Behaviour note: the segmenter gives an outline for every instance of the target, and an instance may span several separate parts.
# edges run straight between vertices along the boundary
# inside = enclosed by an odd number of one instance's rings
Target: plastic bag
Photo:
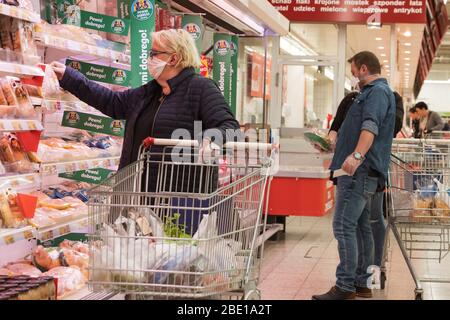
[[[83,286],[86,280],[81,271],[75,268],[71,267],[56,267],[44,273],[45,276],[51,276],[57,279],[57,295],[60,296],[64,295],[74,290],[77,290]]]
[[[77,241],[73,241],[65,239],[61,244],[60,242],[60,248],[71,249],[81,253],[87,254],[88,256],[89,252],[89,248],[88,244]]]

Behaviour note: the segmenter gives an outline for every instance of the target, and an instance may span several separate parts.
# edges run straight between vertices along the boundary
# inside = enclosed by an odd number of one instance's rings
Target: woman
[[[194,121],[202,121],[202,130],[215,128],[220,130],[224,135],[227,129],[239,130],[239,126],[219,89],[213,81],[196,74],[194,69],[200,65],[199,55],[192,37],[185,31],[181,29],[156,32],[152,34],[152,49],[149,54],[148,69],[154,80],[140,87],[122,92],[114,92],[88,79],[73,69],[57,62],[51,64],[60,82],[61,87],[75,95],[81,100],[114,119],[126,119],[126,125],[124,143],[119,169],[137,160],[139,147],[144,139],[149,136],[160,138],[171,138],[173,132],[177,129],[186,129],[191,135],[192,139],[197,139],[194,135]]]
[[[211,80],[196,74],[194,69],[200,65],[199,54],[191,35],[183,29],[158,31],[152,34],[152,48],[149,54],[148,69],[154,80],[140,87],[122,92],[114,92],[88,79],[73,69],[53,61],[52,66],[60,82],[60,86],[88,104],[114,119],[126,119],[125,134],[119,169],[123,168],[138,159],[139,148],[146,137],[171,138],[174,131],[180,129],[190,134],[190,139],[199,139],[194,131],[194,121],[202,121],[202,130],[211,129],[218,129],[224,139],[240,127],[216,84]],[[191,166],[189,170],[184,170],[181,178],[179,174],[170,175],[170,171],[165,170],[166,183],[157,186],[158,168],[157,163],[151,163],[147,182],[143,182],[143,188],[148,191],[167,191],[205,193],[211,192],[217,188],[217,172],[213,169],[211,177],[206,177],[205,171],[196,170],[196,166]],[[161,148],[154,146],[151,152],[162,152]],[[173,184],[170,183],[174,175],[177,181]]]

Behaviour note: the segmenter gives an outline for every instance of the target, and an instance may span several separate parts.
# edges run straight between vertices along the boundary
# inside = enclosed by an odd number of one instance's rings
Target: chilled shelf
[[[63,38],[38,32],[33,35],[35,35],[35,39],[38,44],[48,47],[63,50],[67,52],[71,52],[79,54],[88,55],[104,58],[126,64],[130,64],[131,60],[130,56],[124,53],[87,44],[76,41]]]
[[[28,189],[38,189],[40,182],[40,178],[39,174],[35,173],[30,173],[28,174],[6,175],[0,176],[0,190],[7,188],[13,188],[17,190]]]
[[[0,4],[0,15],[4,15],[8,16],[22,20],[34,23],[38,23],[40,20],[40,16],[38,13],[32,12],[26,9],[20,8],[13,6],[5,4]]]
[[[44,72],[38,67],[20,64],[11,62],[1,61],[0,62],[0,76],[13,76],[21,78],[28,77],[42,77],[44,76]]]
[[[35,230],[34,228],[30,226],[26,226],[26,227],[14,229],[0,229],[0,246],[5,245],[9,245],[22,240],[34,238],[35,236]]]
[[[80,232],[86,233],[88,224],[88,218],[87,214],[83,214],[75,219],[65,222],[56,224],[46,227],[36,229],[36,235],[37,239],[43,242],[52,240],[54,239],[71,233]]]
[[[50,175],[68,172],[91,169],[101,167],[106,168],[115,166],[119,164],[120,157],[110,157],[106,158],[90,159],[83,160],[79,160],[63,162],[47,163],[43,163],[41,166],[41,172],[45,175]]]
[[[0,119],[0,132],[3,131],[11,132],[26,131],[42,131],[43,127],[40,121],[36,120],[31,120],[11,119]]]

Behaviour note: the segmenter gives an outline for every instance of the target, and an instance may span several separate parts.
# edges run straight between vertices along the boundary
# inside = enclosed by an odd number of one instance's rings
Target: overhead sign
[[[344,23],[367,24],[368,22],[385,24],[392,23],[426,23],[426,0],[268,0],[275,8],[287,18],[292,21],[305,22],[331,22]]]

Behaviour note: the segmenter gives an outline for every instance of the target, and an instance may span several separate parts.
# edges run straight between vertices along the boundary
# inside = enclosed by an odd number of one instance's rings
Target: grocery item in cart
[[[85,283],[86,280],[82,273],[79,269],[72,267],[56,267],[44,273],[44,275],[53,277],[57,279],[57,293],[58,297],[63,296],[75,290],[79,290]]]

